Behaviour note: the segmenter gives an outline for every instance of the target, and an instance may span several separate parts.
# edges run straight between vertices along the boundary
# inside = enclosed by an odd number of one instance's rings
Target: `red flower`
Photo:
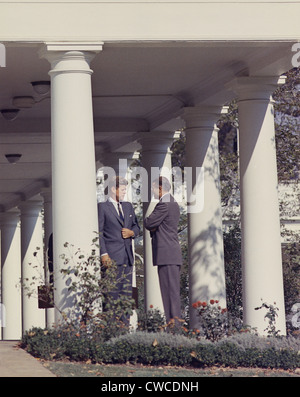
[[[196,308],[201,307],[202,303],[201,301],[198,301],[192,304],[193,309],[194,308]]]
[[[212,298],[210,301],[210,304],[214,304],[215,302]]]

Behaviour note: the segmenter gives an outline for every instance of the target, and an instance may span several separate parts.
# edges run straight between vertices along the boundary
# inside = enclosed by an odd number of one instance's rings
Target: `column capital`
[[[250,77],[239,77],[235,79],[227,85],[227,88],[235,92],[238,96],[238,101],[247,100],[270,100],[271,96],[278,86],[285,83],[286,77],[284,76],[252,76]]]
[[[96,53],[101,51],[103,47],[104,42],[45,42],[44,45],[45,49],[49,52],[59,52],[57,51],[64,52],[73,51],[88,52],[92,52]]]
[[[168,132],[164,131],[152,131],[150,132],[144,132],[140,134],[137,140],[141,144],[143,152],[148,151],[162,152],[165,153],[167,147],[171,146],[174,140],[179,136],[179,132],[169,131]]]
[[[4,212],[0,213],[0,225],[3,226],[14,226],[19,222],[20,218],[20,212],[16,210],[14,211]]]
[[[70,72],[80,72],[93,73],[89,68],[90,63],[97,53],[98,53],[102,50],[103,42],[76,42],[72,43],[58,42],[45,42],[39,53],[40,58],[46,58],[51,64],[52,70],[48,73],[50,74]]]
[[[42,209],[43,205],[42,200],[36,199],[38,200],[31,200],[25,201],[19,204],[18,208],[19,208],[21,212],[21,216],[36,216],[38,212]]]
[[[185,122],[186,125],[186,129],[199,128],[209,128],[209,129],[213,128],[215,124],[218,120],[221,114],[227,113],[228,108],[224,106],[195,106],[193,107],[186,107],[182,109],[180,116]]]

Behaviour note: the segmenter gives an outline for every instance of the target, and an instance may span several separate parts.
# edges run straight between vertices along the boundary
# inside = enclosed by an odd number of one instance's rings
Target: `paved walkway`
[[[55,377],[55,375],[42,365],[39,361],[19,347],[17,341],[0,341],[0,377]]]

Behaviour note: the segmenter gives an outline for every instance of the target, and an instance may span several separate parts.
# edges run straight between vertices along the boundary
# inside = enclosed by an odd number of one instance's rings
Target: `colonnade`
[[[1,213],[2,304],[6,307],[6,323],[2,330],[2,339],[19,339],[22,333],[33,326],[44,326],[60,320],[60,311],[71,308],[74,302],[67,290],[66,281],[59,271],[63,265],[62,253],[70,254],[66,242],[87,254],[91,252],[93,240],[98,230],[97,221],[96,177],[90,62],[102,48],[101,44],[73,44],[47,43],[40,55],[50,62],[51,89],[52,147],[52,192],[44,191],[40,193],[43,198],[45,242],[53,230],[54,240],[55,304],[58,309],[38,310],[36,298],[26,296],[25,289],[15,287],[21,279],[37,278],[44,264],[43,249],[34,256],[37,247],[43,247],[43,234],[41,218],[42,201],[30,200],[22,203],[16,211]],[[281,333],[285,334],[285,322],[279,217],[277,193],[276,153],[274,139],[274,119],[271,95],[279,81],[275,77],[237,78],[230,87],[237,93],[239,110],[239,139],[241,190],[244,322],[263,334],[266,327],[264,312],[254,310],[261,302],[274,303],[279,307],[277,326]],[[185,121],[187,166],[193,170],[192,184],[189,188],[187,197],[188,211],[189,287],[190,303],[218,299],[222,307],[226,307],[226,300],[217,133],[216,124],[222,111],[222,106],[195,106],[183,108],[180,116]],[[150,176],[151,167],[171,167],[170,147],[173,140],[173,132],[152,132],[139,134],[143,165]],[[152,306],[162,309],[160,293],[156,270],[152,265],[150,234],[144,230],[145,301],[146,307]],[[152,210],[154,203],[149,200],[142,205],[145,216]],[[190,308],[192,327],[197,325],[197,319]]]

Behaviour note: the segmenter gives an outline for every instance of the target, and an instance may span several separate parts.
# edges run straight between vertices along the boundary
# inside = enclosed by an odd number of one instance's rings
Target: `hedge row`
[[[156,339],[154,334],[150,337],[151,343],[142,343],[133,336],[129,338],[116,338],[112,341],[106,342],[98,341],[86,335],[75,334],[46,330],[35,328],[25,334],[20,345],[28,352],[36,357],[48,360],[58,360],[66,358],[72,361],[85,361],[90,360],[94,363],[142,363],[146,365],[160,365],[193,366],[202,367],[209,366],[250,367],[271,368],[294,369],[300,366],[300,356],[298,351],[289,348],[279,349],[272,347],[263,349],[255,347],[243,348],[230,341],[219,343],[211,343],[195,341],[191,343],[187,339],[187,343],[182,342],[178,345],[173,343],[167,344]]]

